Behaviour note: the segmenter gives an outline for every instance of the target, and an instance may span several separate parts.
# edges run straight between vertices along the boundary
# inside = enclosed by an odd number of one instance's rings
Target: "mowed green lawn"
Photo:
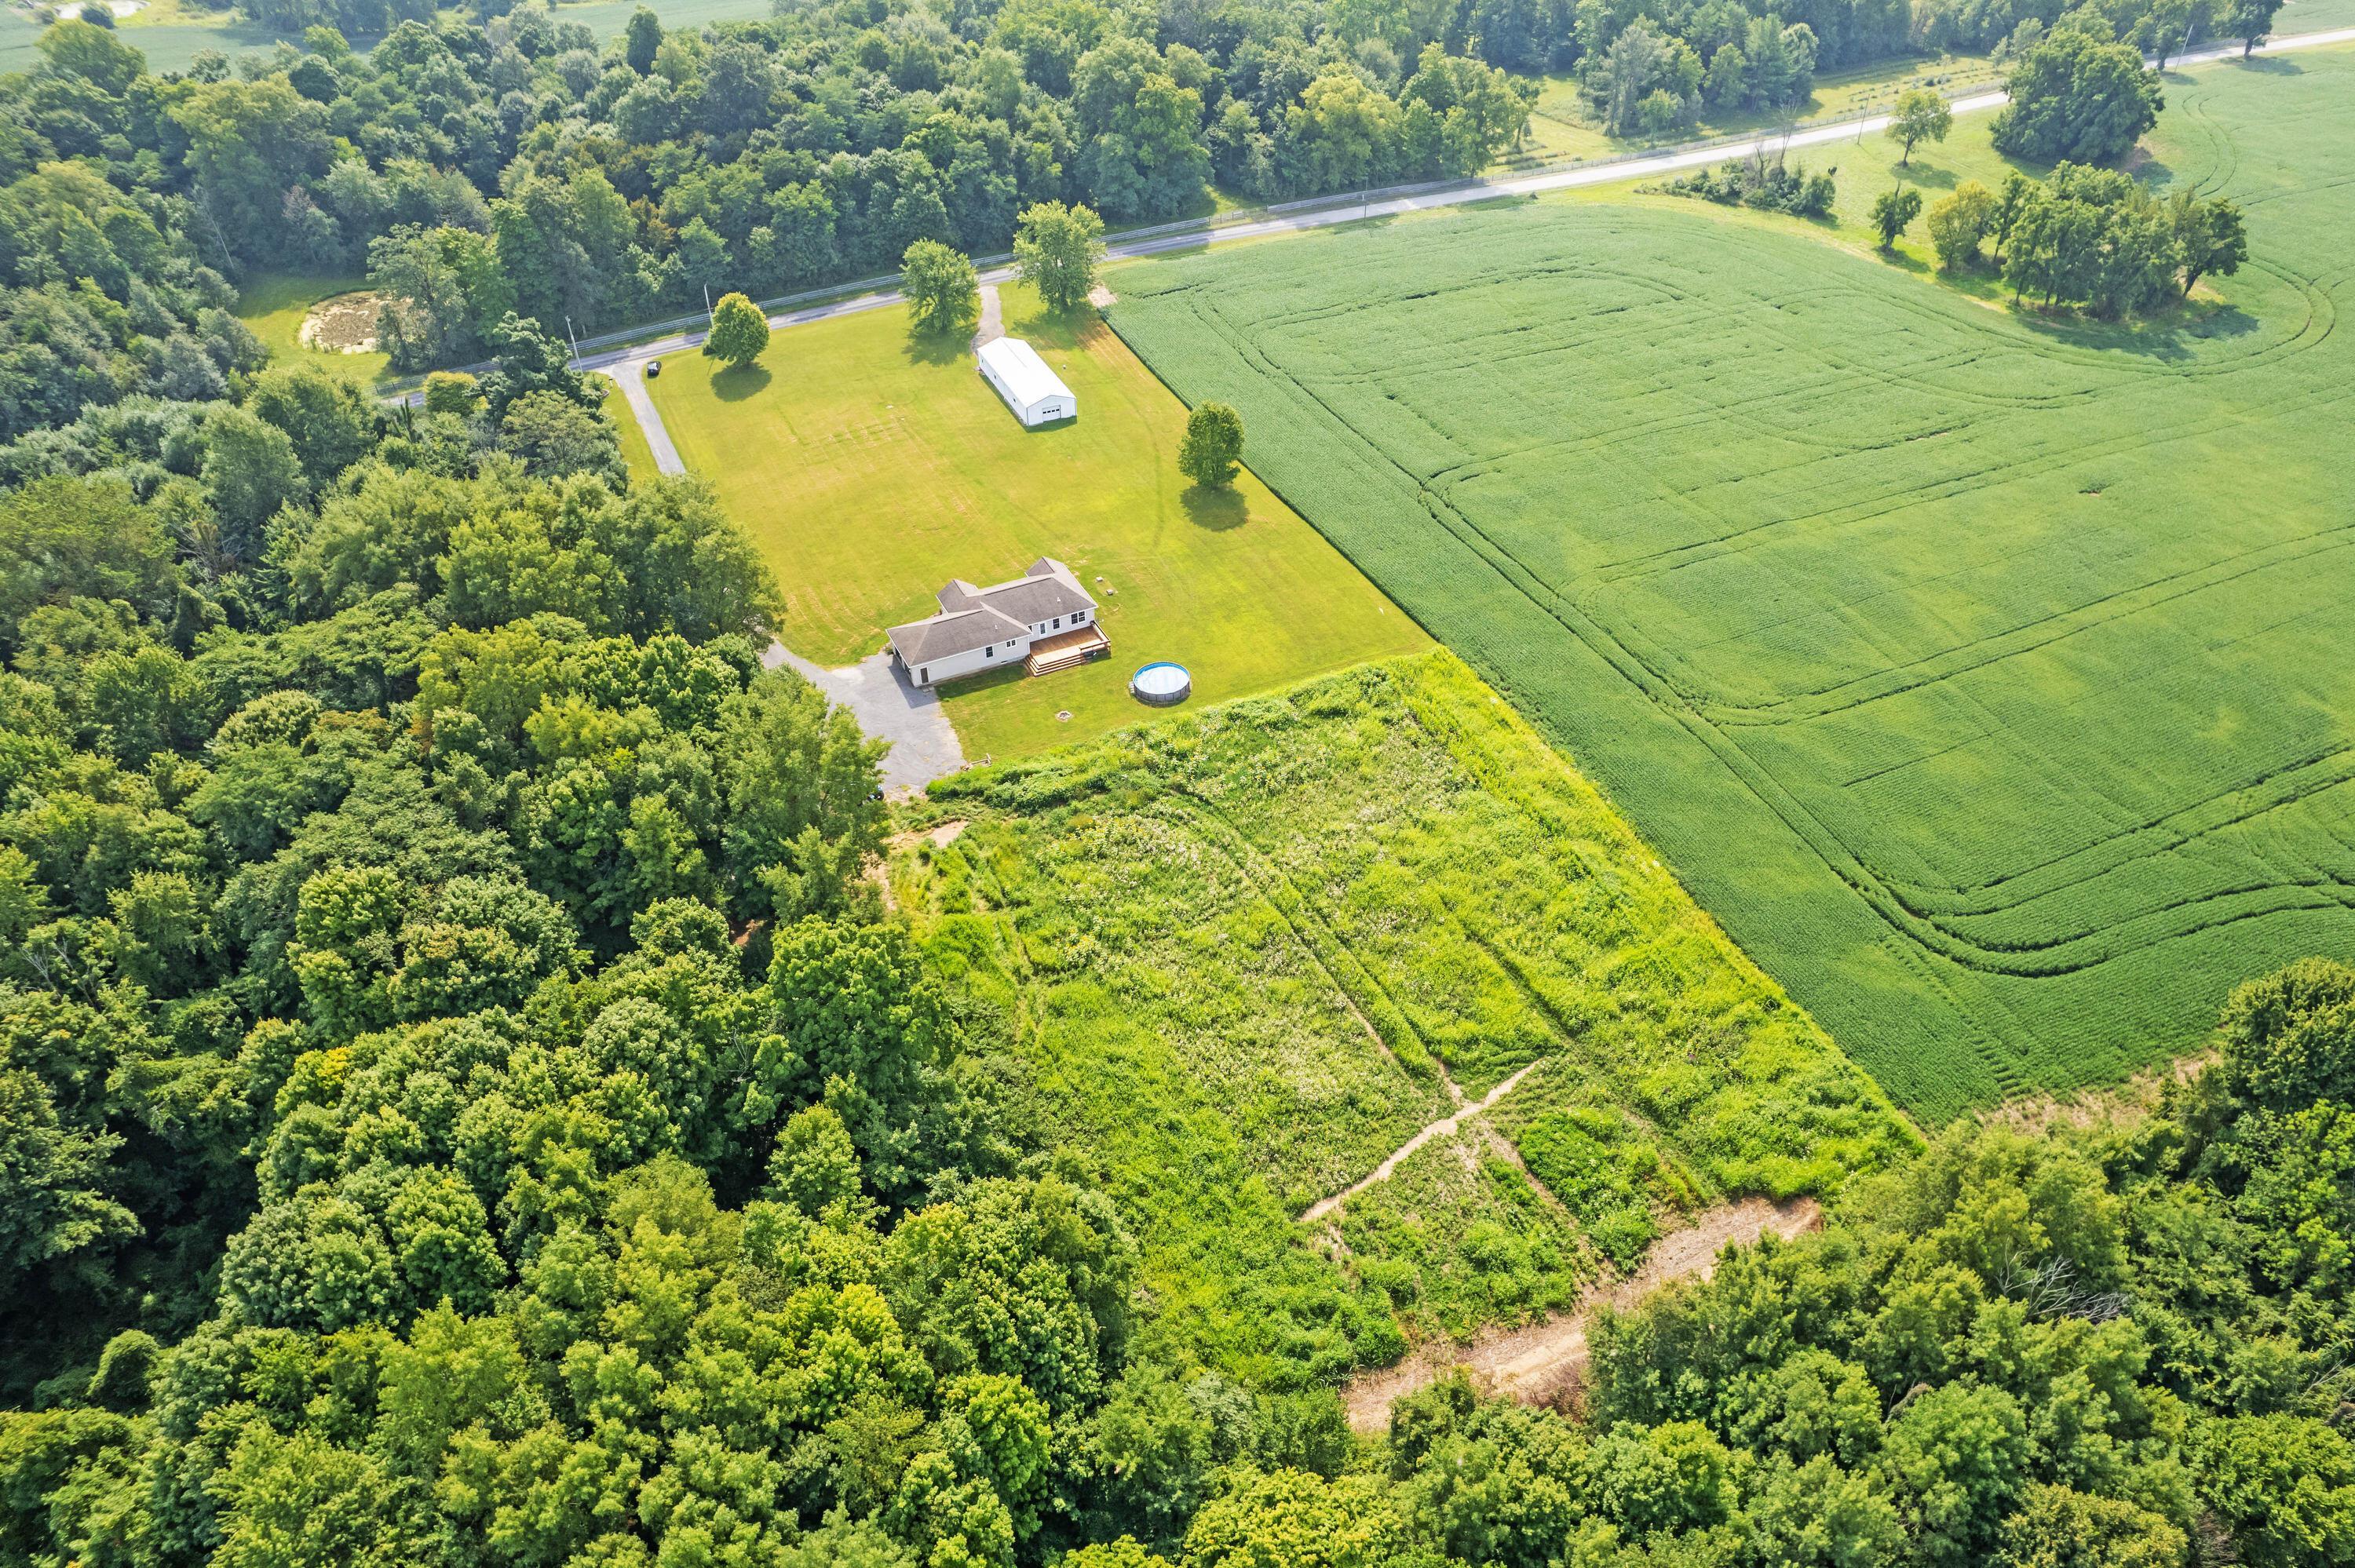
[[[1590,197],[1340,232],[1120,270],[1114,323],[1185,395],[1232,400],[1254,432],[1261,470],[1388,590],[1509,696],[1607,789],[1738,939],[1905,1103],[1927,1116],[2111,1077],[2200,1041],[2235,980],[2303,954],[2355,948],[2355,476],[2344,451],[2355,399],[2355,336],[2334,329],[2355,297],[2355,53],[2332,50],[2173,75],[2147,170],[2242,202],[2256,260],[2179,319],[2135,328],[2042,320],[1867,253],[1857,234],[1665,198]],[[1996,162],[1977,117],[1917,176],[1933,186]],[[1887,146],[1845,150],[1843,213],[1886,184]]]
[[[1818,77],[1808,101],[1785,111],[1710,114],[1692,127],[1670,135],[1671,143],[1828,120],[1886,110],[1903,90],[1927,86],[1948,95],[1981,90],[1998,82],[1999,73],[1985,56],[1946,56],[1886,60]],[[1649,143],[1642,136],[1613,137],[1604,131],[1581,93],[1575,73],[1562,72],[1543,77],[1526,143],[1497,162],[1500,172],[1514,172],[1579,160],[1611,156],[1639,150]]]
[[[656,478],[659,472],[645,433],[618,387],[609,385],[602,404],[602,412],[616,428],[622,457],[633,481]]]
[[[1187,410],[1091,313],[1082,324],[1049,320],[1010,287],[1004,293],[1009,330],[1031,341],[1076,393],[1081,417],[1064,427],[1026,431],[976,371],[966,347],[911,342],[902,310],[872,312],[778,332],[758,366],[731,373],[692,353],[668,359],[652,391],[688,468],[705,476],[775,568],[786,597],[783,640],[806,658],[843,666],[881,648],[886,627],[933,612],[935,591],[954,576],[986,584],[1017,575],[1042,553],[1065,560],[1099,601],[1112,659],[1046,678],[987,677],[946,688],[948,711],[971,758],[1018,756],[1135,720],[1146,713],[1125,692],[1127,675],[1148,660],[1177,659],[1192,671],[1196,704],[1257,692],[1372,658],[1429,647],[1429,640],[1333,548],[1246,471],[1231,493],[1195,492],[1174,467]]]
[[[288,273],[256,273],[248,278],[240,291],[235,313],[271,352],[273,361],[282,364],[310,364],[368,387],[387,376],[389,355],[378,352],[346,354],[311,347],[300,342],[300,329],[312,306],[324,300],[368,287],[365,275],[325,276]]]

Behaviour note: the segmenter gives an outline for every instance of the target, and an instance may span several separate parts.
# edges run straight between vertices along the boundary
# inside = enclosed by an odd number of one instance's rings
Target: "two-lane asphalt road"
[[[1127,260],[1195,248],[1301,232],[1362,220],[1660,175],[1751,155],[1754,151],[1800,148],[1865,138],[1885,130],[1891,117],[1878,113],[1768,133],[1746,140],[1657,154],[1640,154],[1531,175],[1431,190],[1395,187],[1300,212],[1278,213],[1216,228],[1205,225],[1168,228],[1107,245],[1106,260]],[[575,367],[611,376],[620,383],[663,473],[685,471],[643,383],[647,361],[697,349],[706,334],[689,330],[655,341],[581,356]],[[900,291],[885,287],[770,316],[773,329],[879,309],[900,302]],[[2355,42],[2355,26],[2280,37],[2259,46],[2255,52],[2267,55]],[[2199,49],[2169,59],[2169,69],[2240,58],[2240,45]],[[1952,100],[1956,115],[1992,111],[2009,101],[1999,89]],[[1015,275],[1010,263],[982,270],[982,282],[1004,282]]]

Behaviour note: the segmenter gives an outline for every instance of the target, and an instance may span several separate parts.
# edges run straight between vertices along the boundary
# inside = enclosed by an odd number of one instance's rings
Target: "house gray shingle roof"
[[[923,620],[890,629],[888,635],[905,662],[916,664],[975,652],[993,643],[1012,640],[1028,632],[1026,625],[986,607],[945,613]]]
[[[1022,636],[1032,626],[1096,608],[1094,599],[1082,589],[1067,565],[1044,556],[1030,565],[1023,577],[986,587],[977,587],[961,578],[954,579],[936,595],[942,612],[925,620],[890,629],[888,635],[904,662],[914,664],[975,652],[994,643]]]

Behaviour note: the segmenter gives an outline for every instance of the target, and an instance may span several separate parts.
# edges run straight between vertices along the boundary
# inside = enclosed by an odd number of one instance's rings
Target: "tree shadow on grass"
[[[2195,341],[2241,336],[2256,331],[2262,323],[2232,304],[2179,303],[2152,317],[2103,321],[2069,307],[2041,307],[2030,300],[2014,311],[2014,317],[2040,335],[2068,343],[2073,346],[2113,350],[2172,363],[2191,358]]]
[[[1906,183],[1928,190],[1950,191],[1958,184],[1957,175],[1953,170],[1917,161],[1909,166],[1897,166],[1892,169],[1897,177]]]
[[[1248,504],[1242,496],[1231,487],[1211,489],[1194,483],[1180,493],[1179,499],[1190,520],[1197,525],[1214,532],[1227,531],[1241,526],[1248,517]]]
[[[2214,307],[2189,321],[2186,330],[2191,336],[2203,339],[2221,339],[2243,336],[2257,331],[2261,324],[2257,319],[2235,305],[2225,304]]]
[[[2254,56],[2233,62],[2242,69],[2273,76],[2293,76],[2305,74],[2301,65],[2294,60],[2277,57]]]
[[[970,348],[971,330],[962,332],[948,332],[911,330],[904,340],[903,353],[908,361],[914,364],[935,366],[948,365],[966,356]]]
[[[1055,312],[1041,305],[1017,320],[1007,320],[1008,334],[1023,338],[1043,353],[1051,350],[1076,350],[1087,347],[1096,333],[1104,330],[1100,313],[1092,304],[1083,303],[1070,312]]]
[[[724,402],[741,401],[756,396],[770,385],[773,373],[765,366],[756,363],[725,367],[712,376],[711,383],[715,396]]]

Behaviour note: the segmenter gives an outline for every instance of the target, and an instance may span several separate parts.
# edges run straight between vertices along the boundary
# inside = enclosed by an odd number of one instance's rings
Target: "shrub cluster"
[[[1768,160],[1761,149],[1743,159],[1727,161],[1712,170],[1705,167],[1657,187],[1666,194],[1698,197],[1725,205],[1735,205],[1810,217],[1828,217],[1836,196],[1835,168],[1810,175],[1802,167],[1788,165],[1780,153]]]

